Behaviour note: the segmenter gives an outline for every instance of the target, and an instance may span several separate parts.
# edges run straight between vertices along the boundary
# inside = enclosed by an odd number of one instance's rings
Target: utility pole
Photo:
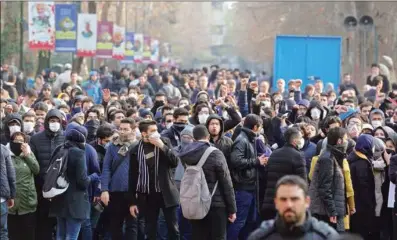
[[[24,59],[23,55],[24,49],[24,20],[23,16],[24,10],[24,1],[21,1],[20,4],[20,49],[19,53],[20,57],[19,60],[20,60],[19,65],[21,72],[24,68],[23,63],[24,63]]]

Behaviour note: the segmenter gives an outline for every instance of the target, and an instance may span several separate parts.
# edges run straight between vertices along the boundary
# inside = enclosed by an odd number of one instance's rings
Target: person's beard
[[[288,210],[284,211],[281,217],[282,217],[283,221],[286,225],[290,225],[291,226],[297,224],[299,221],[301,216],[296,212],[291,209],[286,209]],[[288,213],[291,215],[287,216],[286,216],[286,213]],[[290,213],[294,213],[292,214]]]

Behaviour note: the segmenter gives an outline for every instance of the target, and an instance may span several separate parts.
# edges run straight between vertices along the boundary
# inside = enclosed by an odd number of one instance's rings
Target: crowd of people
[[[84,80],[66,63],[61,74],[49,69],[44,70],[33,79],[27,79],[2,65],[1,74],[1,128],[0,183],[1,215],[0,236],[2,240],[35,240],[150,239],[198,239],[258,240],[263,239],[343,239],[388,240],[397,239],[397,201],[390,207],[391,183],[397,184],[397,83],[390,83],[385,75],[380,74],[378,64],[373,64],[365,85],[361,89],[353,82],[350,74],[344,74],[338,90],[318,78],[303,88],[301,79],[278,80],[272,90],[268,79],[253,76],[250,71],[224,69],[214,65],[209,68],[185,70],[148,65],[141,73],[127,68],[110,72],[107,66],[89,72],[88,79]],[[56,157],[65,151],[64,174],[68,187],[54,197],[48,198],[44,186]],[[194,170],[202,174],[200,193],[195,192],[197,180]],[[187,197],[206,194],[198,203]],[[198,218],[196,212],[203,209],[205,214]],[[203,200],[211,203],[206,210]],[[57,186],[66,185],[57,181]]]

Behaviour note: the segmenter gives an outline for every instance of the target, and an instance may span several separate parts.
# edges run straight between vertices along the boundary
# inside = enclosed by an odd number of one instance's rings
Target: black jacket
[[[0,143],[4,145],[5,145],[10,142],[10,132],[9,128],[8,123],[13,120],[18,121],[21,128],[21,132],[23,132],[23,127],[22,118],[20,114],[18,113],[11,113],[6,116],[3,121],[3,130],[0,136]]]
[[[267,166],[267,183],[262,208],[263,212],[268,210],[273,211],[275,210],[274,203],[275,190],[277,181],[282,177],[286,175],[298,175],[307,181],[306,164],[304,154],[293,146],[289,144],[285,144],[283,147],[276,150],[270,155]]]
[[[254,231],[249,237],[248,240],[279,240],[283,239],[306,240],[313,239],[319,240],[324,239],[331,240],[338,239],[338,233],[331,227],[327,224],[323,222],[319,221],[315,218],[311,216],[309,212],[307,212],[306,220],[302,226],[298,226],[292,227],[286,225],[278,215],[275,220],[264,221],[259,228]]]
[[[69,181],[69,186],[66,192],[52,199],[50,211],[50,216],[68,218],[80,219],[84,220],[89,218],[90,214],[90,204],[87,189],[90,183],[90,179],[87,175],[87,172],[85,156],[85,150],[78,147],[69,142],[64,145],[68,148],[68,160],[66,173]]]
[[[243,127],[239,135],[234,142],[232,146],[232,150],[230,158],[230,163],[229,167],[231,174],[235,190],[239,190],[254,191],[255,189],[257,177],[257,167],[261,166],[257,157],[257,153],[255,144],[256,134],[251,130],[247,128]]]
[[[47,171],[51,159],[51,155],[57,146],[64,143],[65,138],[63,132],[62,127],[60,127],[59,131],[54,133],[49,128],[49,121],[48,123],[50,117],[58,117],[61,122],[62,117],[62,113],[56,109],[51,109],[47,114],[44,123],[45,130],[42,131],[32,136],[30,140],[30,145],[31,149],[39,163],[40,167],[40,174],[36,180],[36,184],[38,184],[37,180],[42,181],[46,171]]]
[[[169,129],[166,129],[161,132],[161,136],[169,139],[172,146],[173,147],[179,146],[181,139],[180,133],[182,132],[186,125],[173,124]]]
[[[232,214],[237,212],[235,197],[234,191],[228,167],[225,158],[222,153],[222,152],[218,150],[214,150],[208,157],[204,165],[203,164],[203,169],[209,190],[212,193],[216,182],[218,181],[218,185],[216,190],[212,198],[211,207],[226,207],[228,214]],[[191,144],[190,144],[183,148],[181,154],[179,155],[183,164],[190,165],[197,165],[197,164],[207,148],[210,147],[210,143],[200,142],[196,142]]]
[[[233,141],[228,137],[224,136],[224,122],[222,118],[218,115],[216,114],[212,114],[208,117],[206,125],[207,129],[209,129],[209,124],[211,120],[215,119],[219,120],[221,129],[219,134],[219,138],[215,141],[211,136],[210,142],[214,144],[214,146],[220,150],[221,150],[224,155],[227,162],[228,164],[230,161],[230,156],[232,148]]]
[[[381,76],[383,80],[383,86],[381,92],[385,93],[387,95],[389,93],[390,89],[390,83],[388,79],[385,75],[379,74],[380,78]],[[376,87],[375,86],[373,83],[373,79],[372,81],[371,76],[370,74],[367,78],[366,84],[372,86]]]
[[[311,184],[309,189],[309,193],[311,200],[310,209],[312,214],[316,214],[324,216],[336,216],[343,217],[346,215],[345,188],[343,170],[333,155],[333,151],[338,151],[330,146],[327,146],[326,150],[321,154],[316,164]]]
[[[395,184],[397,184],[397,155],[394,155],[391,159],[390,161],[389,174],[390,181]],[[395,201],[394,208],[396,211],[397,209],[397,201]],[[395,199],[397,199],[397,191],[395,191]]]
[[[160,156],[159,157],[158,175],[161,192],[164,200],[165,207],[171,207],[179,205],[179,193],[177,187],[175,183],[173,171],[177,167],[179,159],[175,154],[169,139],[165,138],[161,138],[164,144],[164,149],[159,151]],[[136,196],[137,193],[136,190],[138,182],[139,168],[138,149],[139,143],[138,141],[130,150],[129,180],[129,198],[132,205],[138,205],[138,200]]]

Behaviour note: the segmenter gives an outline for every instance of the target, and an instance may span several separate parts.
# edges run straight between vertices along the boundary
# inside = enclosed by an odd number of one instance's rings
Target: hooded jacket
[[[218,186],[212,198],[211,207],[226,207],[227,214],[232,214],[237,212],[234,191],[228,167],[225,158],[222,153],[222,152],[218,150],[214,150],[208,157],[204,165],[203,164],[203,169],[209,190],[212,193],[216,182],[218,181]],[[203,142],[195,142],[188,145],[183,149],[179,156],[183,164],[188,165],[197,165],[201,157],[210,145],[209,143]]]
[[[321,106],[320,102],[316,101],[311,101],[306,113],[307,118],[308,117],[317,123],[317,124],[325,118],[327,114],[327,111]],[[312,118],[311,114],[311,110],[313,109],[316,108],[320,110],[320,118],[316,120]]]
[[[161,132],[161,136],[169,139],[172,145],[172,147],[175,147],[179,145],[181,140],[181,133],[185,128],[185,127],[189,125],[190,124],[186,125],[173,124],[169,129],[166,129]]]
[[[371,135],[363,134],[359,136],[354,152],[349,154],[348,159],[351,173],[351,177],[354,188],[354,193],[356,208],[356,213],[352,217],[352,230],[354,231],[354,226],[359,226],[362,228],[370,227],[373,222],[373,218],[375,215],[375,208],[376,204],[375,195],[375,186],[372,162],[373,154],[372,150],[374,145],[374,139]],[[353,221],[359,222],[358,224]]]
[[[215,141],[211,136],[210,142],[214,144],[214,146],[220,150],[224,155],[228,164],[230,161],[230,156],[232,148],[233,141],[228,137],[224,136],[224,123],[223,119],[219,116],[215,114],[211,114],[208,118],[206,124],[207,129],[209,129],[209,124],[211,120],[215,119],[219,120],[220,124],[220,130],[218,139]]]
[[[23,132],[23,127],[22,118],[20,114],[18,113],[11,113],[6,116],[3,121],[3,132],[0,136],[1,136],[1,140],[0,143],[4,145],[6,145],[9,141],[10,143],[10,137],[11,139],[8,123],[14,120],[14,121],[18,121],[19,124],[21,128],[21,132]]]
[[[57,118],[61,121],[62,117],[62,113],[56,109],[51,109],[47,114],[45,118],[44,125],[44,130],[32,136],[30,140],[30,145],[31,149],[40,165],[40,172],[36,184],[42,184],[43,178],[48,168],[51,159],[51,155],[55,148],[63,143],[65,139],[63,132],[62,127],[56,132],[52,132],[49,128],[49,119],[53,117]]]

